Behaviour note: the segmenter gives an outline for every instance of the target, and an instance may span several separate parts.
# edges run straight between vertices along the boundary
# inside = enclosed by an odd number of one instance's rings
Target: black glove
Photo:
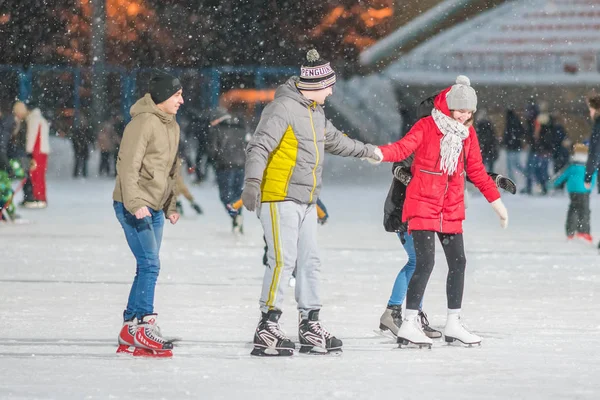
[[[394,171],[393,175],[397,180],[406,186],[409,184],[412,178],[412,175],[409,169],[406,169],[401,167],[397,167]]]
[[[193,202],[190,202],[191,207],[200,215],[204,213],[203,212],[200,206],[196,203],[192,201]]]
[[[508,178],[499,174],[493,174],[492,172],[491,176],[494,180],[497,187],[512,194],[516,194],[517,190],[515,182]]]

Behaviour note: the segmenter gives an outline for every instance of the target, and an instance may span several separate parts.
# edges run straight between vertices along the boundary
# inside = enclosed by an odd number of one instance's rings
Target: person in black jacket
[[[506,112],[506,124],[503,137],[503,144],[506,148],[507,160],[507,172],[508,178],[515,180],[517,171],[523,173],[524,171],[521,161],[521,153],[525,132],[520,119],[516,112],[512,109],[508,109]]]
[[[396,337],[402,322],[402,307],[410,280],[416,268],[416,253],[411,235],[408,231],[408,221],[403,222],[402,214],[406,193],[406,189],[412,178],[411,167],[415,155],[411,155],[407,159],[393,164],[392,169],[393,178],[384,206],[384,216],[383,221],[384,229],[388,232],[393,232],[397,234],[408,256],[408,260],[404,267],[398,272],[386,309],[380,318],[380,331],[389,331]],[[516,194],[516,187],[513,181],[501,175],[488,172],[498,187],[513,194]],[[430,326],[426,315],[422,310],[421,302],[419,314],[423,331],[429,338],[438,338],[442,336],[441,332]],[[423,101],[419,106],[418,111],[419,119],[430,115],[435,95]]]
[[[479,110],[475,118],[475,128],[478,137],[483,160],[485,166],[487,170],[493,170],[494,164],[498,157],[499,152],[498,145],[498,141],[493,123],[491,121],[487,116],[487,111],[483,110]]]
[[[549,164],[554,148],[554,127],[552,119],[547,110],[547,105],[542,103],[539,114],[534,121],[532,134],[529,139],[530,143],[530,156],[528,160],[529,174],[528,173],[525,193],[532,194],[533,184],[535,180],[541,187],[542,194],[546,195],[548,190],[547,185],[549,181]]]
[[[586,165],[586,169],[584,181],[587,189],[591,188],[592,177],[600,165],[600,95],[592,95],[587,98],[590,116],[593,122],[593,126],[590,141],[588,159]],[[600,182],[599,184],[599,192],[600,190]]]
[[[241,196],[244,183],[244,171],[246,158],[245,149],[249,138],[249,134],[244,123],[240,118],[232,116],[227,110],[219,108],[212,114],[209,133],[209,155],[213,162],[215,167],[221,202],[229,214],[228,205],[238,200]],[[241,207],[235,216],[230,214],[232,221],[232,230],[236,233],[243,233]]]
[[[556,175],[568,166],[570,155],[570,149],[572,145],[566,130],[563,117],[559,113],[554,113],[551,115],[552,127],[552,139],[553,147],[552,151],[553,173]]]

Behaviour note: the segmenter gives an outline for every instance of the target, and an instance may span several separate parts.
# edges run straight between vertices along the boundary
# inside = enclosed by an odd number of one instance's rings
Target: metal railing
[[[74,125],[78,124],[82,108],[91,95],[84,95],[87,88],[91,87],[91,77],[94,72],[91,67],[35,65],[25,68],[20,66],[0,64],[0,74],[16,74],[15,86],[10,92],[15,92],[18,99],[22,101],[34,100],[39,102],[39,97],[47,97],[46,101],[54,103],[53,108],[73,108]],[[220,95],[224,91],[223,81],[227,76],[241,77],[252,83],[255,89],[271,88],[284,79],[299,72],[297,68],[289,67],[245,66],[219,66],[217,67],[200,69],[190,68],[166,68],[172,73],[180,77],[185,87],[187,80],[195,80],[194,85],[195,90],[190,94],[188,89],[187,97],[192,99],[201,110],[218,106]],[[147,84],[140,81],[140,76],[149,76],[152,68],[138,68],[129,70],[118,66],[107,66],[99,71],[119,79],[107,79],[107,88],[118,94],[118,99],[113,96],[108,100],[112,109],[118,108],[125,121],[129,120],[129,109],[147,88]],[[60,91],[65,92],[64,79],[59,79],[58,84],[43,82],[49,73],[61,77],[70,74],[68,81],[70,96],[66,99],[60,99],[56,93]],[[12,84],[4,80],[4,88]],[[117,108],[114,103],[118,100]]]

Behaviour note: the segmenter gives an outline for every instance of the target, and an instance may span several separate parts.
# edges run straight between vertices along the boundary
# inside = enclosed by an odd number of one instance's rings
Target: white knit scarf
[[[456,171],[459,157],[463,147],[463,142],[469,135],[469,128],[463,124],[451,118],[435,108],[434,107],[431,114],[437,126],[443,135],[440,146],[441,166],[441,170],[451,175]]]

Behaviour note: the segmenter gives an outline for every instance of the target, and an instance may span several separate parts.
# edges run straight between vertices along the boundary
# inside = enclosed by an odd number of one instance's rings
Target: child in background
[[[0,160],[0,221],[11,221],[13,222],[19,218],[16,212],[14,204],[14,196],[18,190],[22,187],[24,180],[17,190],[13,190],[12,185],[12,181],[16,179],[25,179],[25,173],[20,164],[17,160],[12,160],[6,161],[6,158]]]
[[[576,236],[591,244],[593,240],[590,231],[590,213],[589,202],[591,190],[586,188],[584,184],[584,179],[588,154],[588,147],[583,144],[579,143],[574,145],[574,153],[569,166],[554,182],[554,186],[557,187],[566,182],[568,192],[570,199],[566,222],[566,231],[567,239],[570,240]],[[597,170],[592,175],[592,187],[596,184],[597,176]]]

